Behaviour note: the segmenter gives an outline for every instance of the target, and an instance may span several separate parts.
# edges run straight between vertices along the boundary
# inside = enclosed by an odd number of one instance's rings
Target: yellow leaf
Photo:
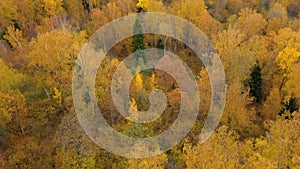
[[[149,4],[149,0],[139,0],[139,1],[136,6],[139,8],[141,8],[145,10],[148,8]]]

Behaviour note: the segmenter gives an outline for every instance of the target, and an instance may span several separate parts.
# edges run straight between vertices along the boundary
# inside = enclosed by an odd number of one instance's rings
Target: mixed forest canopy
[[[260,168],[265,169],[300,168],[300,0],[294,0],[84,0],[0,0],[0,168],[7,169],[22,168],[79,168],[93,169],[98,168],[213,168]],[[173,124],[180,110],[181,92],[173,77],[162,71],[153,69],[138,73],[130,85],[130,101],[134,108],[128,111],[136,117],[136,110],[145,111],[149,109],[149,94],[152,90],[161,89],[167,95],[168,103],[162,116],[148,124],[133,123],[120,115],[113,104],[110,92],[112,78],[115,71],[124,58],[137,51],[149,48],[159,48],[159,57],[167,57],[168,50],[175,53],[188,65],[197,81],[200,95],[199,112],[192,131],[174,148],[156,157],[141,159],[129,159],[109,153],[94,143],[83,131],[77,119],[72,100],[72,78],[75,62],[82,47],[99,28],[115,19],[140,12],[158,12],[172,14],[190,21],[206,34],[219,54],[225,69],[227,85],[227,99],[221,122],[213,135],[204,143],[198,143],[198,136],[207,116],[211,100],[211,88],[207,71],[195,53],[180,41],[163,35],[139,34],[123,40],[111,49],[99,67],[96,80],[96,90],[97,102],[106,121],[115,129],[125,135],[133,137],[151,137],[161,133]],[[149,56],[142,54],[135,56],[135,63],[144,64]],[[137,20],[132,31],[138,33],[143,31],[139,20]],[[170,60],[170,69],[178,69],[176,61]]]

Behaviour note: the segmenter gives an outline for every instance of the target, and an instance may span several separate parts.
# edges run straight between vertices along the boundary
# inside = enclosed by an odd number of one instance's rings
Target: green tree
[[[255,104],[256,103],[262,103],[264,97],[263,88],[262,90],[263,81],[261,72],[261,68],[257,63],[252,69],[252,71],[250,75],[250,80],[249,78],[248,84],[250,88],[249,95],[250,93],[250,96],[254,97]]]
[[[139,65],[142,69],[145,65],[146,59],[145,53],[142,50],[146,49],[146,46],[144,42],[145,36],[143,33],[143,29],[141,24],[139,18],[137,18],[134,25],[134,31],[133,29],[134,36],[132,38],[132,52],[139,52],[135,54],[135,59],[136,65]]]

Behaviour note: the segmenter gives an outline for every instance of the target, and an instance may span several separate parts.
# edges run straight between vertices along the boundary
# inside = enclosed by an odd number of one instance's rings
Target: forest
[[[0,169],[46,169],[50,168],[73,169],[102,169],[106,168],[121,169],[202,169],[206,168],[251,169],[300,169],[300,14],[300,0],[0,0]],[[177,55],[188,65],[197,81],[200,102],[197,118],[191,131],[173,148],[159,155],[146,158],[128,158],[111,153],[92,141],[78,121],[72,95],[72,79],[75,65],[82,47],[97,30],[116,19],[128,15],[148,12],[156,12],[174,15],[191,22],[207,36],[220,56],[226,75],[226,101],[221,120],[216,130],[207,141],[200,143],[198,137],[206,120],[211,102],[211,92],[210,78],[205,67],[194,51],[185,44],[174,38],[163,35],[140,34],[123,40],[112,48],[99,66],[95,82],[95,93],[97,102],[103,116],[109,125],[117,131],[130,137],[145,138],[156,136],[171,127],[179,113],[181,102],[184,97],[175,79],[166,72],[154,69],[142,71],[132,70],[138,72],[130,84],[130,102],[134,109],[128,110],[132,116],[138,116],[136,112],[149,110],[149,93],[156,88],[164,92],[168,101],[166,108],[161,116],[154,121],[143,124],[132,122],[121,115],[114,105],[111,93],[111,85],[115,70],[125,58],[136,51],[151,48],[158,48],[165,52],[157,54],[164,59],[168,50]],[[169,59],[169,69],[178,69],[176,61]],[[137,62],[145,62],[145,58],[139,58]],[[132,147],[138,151],[139,145]],[[142,30],[135,29],[131,32]]]

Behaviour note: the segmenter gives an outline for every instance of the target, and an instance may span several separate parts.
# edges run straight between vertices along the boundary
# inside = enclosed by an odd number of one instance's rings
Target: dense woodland
[[[0,152],[0,168],[6,169],[15,168],[39,168],[43,169],[52,168],[168,168],[262,168],[287,169],[300,168],[300,117],[299,113],[300,85],[300,0],[294,0],[138,0],[0,0]],[[137,74],[131,84],[131,102],[137,110],[147,110],[149,106],[148,93],[152,90],[158,88],[164,91],[168,99],[168,105],[163,115],[158,119],[148,124],[133,123],[121,117],[113,105],[109,92],[112,77],[117,66],[127,56],[137,50],[154,47],[174,52],[184,60],[191,69],[197,80],[200,92],[199,114],[192,130],[176,147],[156,157],[141,159],[129,159],[109,153],[94,143],[84,132],[78,122],[72,100],[72,78],[75,61],[84,43],[102,26],[117,18],[131,14],[146,11],[152,11],[173,14],[188,20],[194,24],[206,34],[218,52],[224,65],[227,81],[227,99],[222,119],[215,133],[203,144],[198,143],[198,136],[204,123],[210,104],[211,89],[207,72],[193,52],[179,41],[162,35],[155,36],[148,34],[126,39],[112,49],[98,70],[96,95],[103,115],[111,126],[124,134],[134,137],[150,137],[158,134],[169,128],[176,118],[179,110],[181,93],[174,79],[163,71],[151,70]],[[170,65],[177,65],[171,61]]]

